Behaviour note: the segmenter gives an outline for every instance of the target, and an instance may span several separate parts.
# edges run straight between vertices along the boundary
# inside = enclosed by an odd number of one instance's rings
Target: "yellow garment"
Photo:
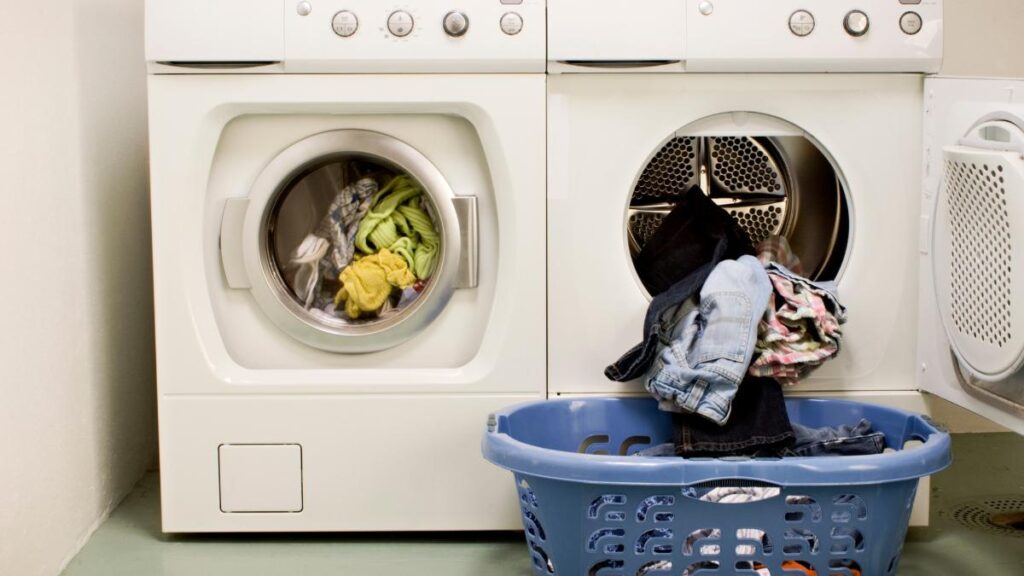
[[[383,248],[379,253],[360,258],[345,268],[339,276],[343,286],[335,298],[335,305],[345,304],[345,310],[351,319],[356,319],[365,313],[378,311],[384,304],[394,288],[404,289],[413,285],[416,279],[405,260]]]

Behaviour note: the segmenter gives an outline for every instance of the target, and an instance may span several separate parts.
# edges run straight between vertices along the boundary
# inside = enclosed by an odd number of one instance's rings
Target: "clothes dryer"
[[[502,476],[480,459],[477,444],[491,410],[545,395],[545,248],[543,232],[545,155],[544,4],[538,0],[478,2],[463,8],[437,0],[395,5],[341,0],[150,0],[147,5],[154,264],[163,526],[167,532],[510,529],[519,521]]]
[[[639,251],[688,187],[699,184],[756,242],[771,235],[786,236],[812,278],[834,281],[849,311],[841,354],[789,392],[851,396],[925,409],[918,390],[929,390],[1013,429],[1023,430],[1018,332],[1012,236],[1017,232],[1012,198],[1024,194],[1015,184],[1021,143],[1018,82],[925,78],[940,69],[942,50],[942,1],[806,2],[744,0],[651,2],[653,10],[630,10],[626,3],[607,2],[604,10],[585,10],[585,1],[551,0],[549,7],[549,157],[548,181],[550,394],[565,395],[644,393],[639,383],[607,381],[601,371],[639,341],[650,292],[635,269]],[[609,42],[592,42],[590,32],[618,32]]]

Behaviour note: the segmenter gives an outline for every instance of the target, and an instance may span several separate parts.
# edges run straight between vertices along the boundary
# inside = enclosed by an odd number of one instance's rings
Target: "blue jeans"
[[[882,453],[885,447],[885,436],[883,432],[873,431],[870,420],[863,419],[854,426],[843,425],[835,428],[810,428],[794,422],[790,423],[792,427],[794,437],[792,445],[781,450],[769,448],[752,454],[744,452],[737,454],[758,457],[806,457],[872,455]],[[679,446],[677,442],[659,444],[637,452],[634,456],[679,456]],[[729,455],[724,452],[721,456]]]
[[[885,447],[885,433],[872,431],[872,423],[864,418],[857,425],[853,426],[842,425],[837,428],[823,428],[815,429],[806,427],[796,423],[792,423],[795,439],[793,446],[783,451],[783,455],[788,456],[864,455],[878,454],[882,453]]]
[[[688,310],[688,303],[699,291],[719,260],[725,249],[724,241],[716,248],[712,263],[702,265],[674,285],[665,292],[655,297],[650,304],[645,319],[643,341],[628,351],[617,361],[605,369],[606,377],[614,381],[624,382],[638,378],[645,374],[653,363],[663,344],[670,341],[670,335],[684,312]]]
[[[671,333],[671,343],[660,351],[645,380],[646,390],[674,411],[699,414],[723,426],[728,421],[736,392],[751,362],[757,335],[757,327],[766,309],[772,287],[763,265],[753,256],[744,256],[739,259],[722,261],[709,275],[700,292],[700,305],[676,324]]]

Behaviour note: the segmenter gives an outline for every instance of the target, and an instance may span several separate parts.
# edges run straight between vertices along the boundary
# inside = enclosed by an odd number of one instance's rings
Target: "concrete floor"
[[[159,483],[155,474],[146,477],[68,566],[63,576],[179,576],[243,574],[251,576],[336,576],[359,575],[390,576],[527,576],[532,574],[522,537],[517,533],[418,535],[278,535],[166,536],[159,530]],[[954,436],[955,466],[933,478],[931,527],[910,529],[898,576],[1019,576],[1024,573],[1024,537],[1011,537],[960,527],[947,511],[964,500],[993,495],[1012,495],[1024,500],[1024,438],[1009,434],[979,434]]]

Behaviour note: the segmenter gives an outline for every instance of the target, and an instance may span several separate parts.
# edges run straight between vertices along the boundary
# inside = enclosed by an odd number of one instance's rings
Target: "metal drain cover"
[[[1008,536],[1024,538],[1024,497],[1015,495],[992,496],[978,500],[963,503],[942,512],[959,524],[971,529]]]

